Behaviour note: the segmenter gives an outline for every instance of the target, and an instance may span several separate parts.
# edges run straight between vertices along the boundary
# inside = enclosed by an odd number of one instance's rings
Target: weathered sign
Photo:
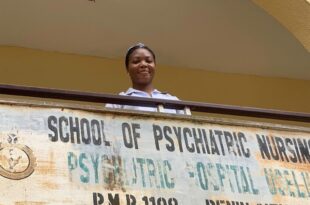
[[[1,103],[0,108],[0,205],[42,204],[83,205],[229,205],[269,205],[273,204],[302,205],[310,204],[310,129],[281,129],[276,126],[256,125],[249,123],[229,123],[218,120],[156,114],[152,115],[121,112],[110,112],[102,110],[87,110],[72,108]]]

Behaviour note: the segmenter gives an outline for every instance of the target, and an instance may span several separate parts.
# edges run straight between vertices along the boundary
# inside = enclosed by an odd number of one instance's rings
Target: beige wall
[[[210,72],[200,70],[180,68],[176,68],[158,65],[155,83],[156,87],[163,91],[167,91],[185,100],[255,107],[277,109],[304,112],[310,112],[310,81],[264,77]],[[31,49],[1,46],[0,49],[0,69],[1,73],[0,78],[2,84],[13,84],[54,88],[78,90],[95,92],[116,93],[125,90],[130,86],[128,77],[123,66],[123,60],[114,60],[95,57],[83,56],[42,51]]]

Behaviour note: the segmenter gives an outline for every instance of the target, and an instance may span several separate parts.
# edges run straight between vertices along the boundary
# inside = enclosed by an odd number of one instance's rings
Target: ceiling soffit
[[[306,49],[306,40],[300,40],[294,32],[290,33],[281,19],[286,19],[293,28],[305,39],[309,30],[309,10],[301,7],[307,5],[304,0],[257,0],[251,1],[237,0],[231,1],[209,0],[197,0],[193,1],[185,0],[155,0],[144,3],[140,0],[121,1],[117,0],[96,0],[95,2],[86,0],[31,0],[23,1],[12,0],[8,1],[0,1],[0,45],[16,46],[68,53],[122,59],[127,48],[134,43],[143,42],[151,47],[156,52],[159,64],[188,68],[203,69],[223,72],[305,79],[310,79],[310,56]],[[278,12],[275,18],[267,13],[273,14],[274,10]],[[293,16],[294,11],[305,15]],[[296,26],[296,21],[302,22]],[[289,5],[292,9],[286,10]],[[289,2],[294,2],[292,6]]]
[[[310,0],[255,0],[251,0],[254,2],[275,18],[294,35],[310,53]]]

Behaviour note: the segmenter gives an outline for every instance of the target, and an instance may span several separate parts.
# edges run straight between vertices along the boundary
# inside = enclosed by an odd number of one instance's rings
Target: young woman
[[[126,54],[125,61],[126,70],[130,77],[132,83],[132,87],[125,92],[121,92],[120,95],[125,95],[130,96],[151,98],[155,98],[171,100],[179,100],[178,98],[167,93],[161,92],[155,89],[152,82],[156,72],[156,60],[154,52],[148,47],[141,43],[139,43],[129,48]],[[124,109],[128,109],[135,110],[156,112],[158,108],[154,107],[147,107],[135,106],[119,105],[109,104],[105,107]],[[168,109],[164,109],[163,112],[167,113],[184,114],[184,111],[180,110]]]

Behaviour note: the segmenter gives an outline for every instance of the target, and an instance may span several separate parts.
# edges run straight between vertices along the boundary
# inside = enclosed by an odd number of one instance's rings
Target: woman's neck
[[[146,85],[148,86],[142,85],[144,86],[137,85],[133,85],[132,87],[137,90],[138,90],[148,93],[150,96],[151,94],[154,89],[152,85]]]

